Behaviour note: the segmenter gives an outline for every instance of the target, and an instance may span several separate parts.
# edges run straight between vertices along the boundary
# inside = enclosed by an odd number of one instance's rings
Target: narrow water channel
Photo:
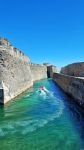
[[[8,103],[5,107],[0,107],[0,150],[52,150],[84,150],[84,114],[83,110],[78,107],[74,102],[73,104],[73,100],[66,96],[56,84],[50,79],[45,79],[47,80],[42,80],[35,83],[33,87],[17,98]],[[45,86],[50,92],[49,94],[45,95],[41,95],[38,91],[39,86]]]

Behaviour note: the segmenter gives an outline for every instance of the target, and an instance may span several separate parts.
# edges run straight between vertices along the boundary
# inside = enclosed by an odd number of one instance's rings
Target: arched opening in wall
[[[0,105],[3,104],[4,104],[4,90],[2,89],[0,89]]]

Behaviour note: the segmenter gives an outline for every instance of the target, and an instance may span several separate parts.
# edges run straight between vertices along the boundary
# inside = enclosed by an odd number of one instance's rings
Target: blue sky
[[[21,49],[25,54],[29,56],[32,62],[40,63],[47,62],[51,63],[59,67],[66,65],[70,63],[81,61],[84,61],[84,4],[83,0],[13,0],[15,1],[9,0],[2,0],[4,1],[0,1],[0,36],[8,38],[14,46]]]

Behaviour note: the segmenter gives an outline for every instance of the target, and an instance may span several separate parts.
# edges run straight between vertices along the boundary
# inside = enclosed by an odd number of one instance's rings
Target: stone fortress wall
[[[33,82],[44,78],[47,78],[47,67],[45,65],[41,64],[30,64],[30,68],[32,76]]]
[[[65,74],[54,73],[53,78],[54,81],[61,87],[63,91],[73,98],[74,98],[74,99],[80,106],[84,107],[84,79],[82,78],[80,78],[72,76],[64,75]]]
[[[6,51],[11,55],[16,58],[20,59],[25,62],[28,63],[30,63],[30,59],[25,55],[23,54],[25,53],[23,53],[18,49],[12,46],[8,40],[4,38],[0,38],[0,50],[5,50]]]
[[[13,47],[7,39],[1,38],[0,39],[0,103],[4,104],[10,100],[17,96],[32,86],[33,86],[33,82],[38,80],[47,78],[48,77],[53,78],[54,81],[68,94],[73,97],[78,104],[84,107],[84,62],[71,64],[62,68],[60,73],[55,73],[57,72],[56,67],[50,64],[45,63],[43,64],[34,64],[30,63],[30,59],[26,56],[19,50],[18,49]]]
[[[30,63],[30,59],[26,56],[18,49],[13,47],[8,40],[4,38],[0,38],[0,103],[4,104],[10,100],[17,96],[32,86],[33,86],[33,82],[38,80],[47,78],[48,72],[47,66],[43,64],[36,64]],[[50,67],[50,78],[53,73],[52,74],[51,64]]]
[[[54,73],[53,76],[53,80],[61,87],[63,91],[69,95],[74,98],[74,99],[80,106],[84,107],[84,62],[80,62],[82,63],[76,63],[68,65],[62,68],[60,73]]]
[[[79,77],[84,77],[84,62],[77,62],[79,63],[74,63],[66,66],[61,69],[61,73],[64,74],[72,76],[79,76],[77,77],[81,76]]]
[[[11,55],[6,51],[2,50],[2,52],[0,49],[0,103],[3,103],[4,104],[13,98],[20,94],[24,91],[32,86],[33,84],[31,73],[30,67],[29,64],[26,63],[20,59],[18,59],[15,57],[14,57]]]
[[[54,65],[47,63],[43,63],[43,66],[44,64],[47,68],[47,76],[48,78],[52,78],[53,77],[53,73],[56,73],[57,71],[56,65],[55,67]]]

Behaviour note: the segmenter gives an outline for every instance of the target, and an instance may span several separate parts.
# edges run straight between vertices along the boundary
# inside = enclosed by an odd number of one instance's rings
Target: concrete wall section
[[[54,72],[53,79],[64,91],[65,92],[74,98],[75,101],[80,105],[84,107],[84,79],[70,76],[65,75],[56,73],[55,74]]]

